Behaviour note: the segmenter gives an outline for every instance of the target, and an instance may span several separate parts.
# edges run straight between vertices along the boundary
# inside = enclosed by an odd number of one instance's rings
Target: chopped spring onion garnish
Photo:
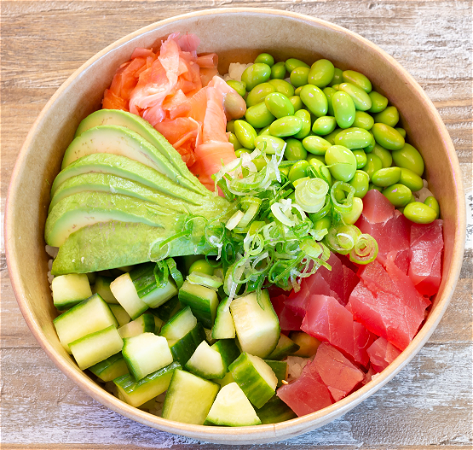
[[[244,216],[244,214],[242,211],[238,211],[233,214],[233,216],[227,221],[226,226],[226,228],[231,231],[232,230],[236,227]]]
[[[353,206],[353,199],[355,191],[355,188],[347,183],[338,181],[333,184],[331,191],[331,197],[333,204],[334,209],[342,213],[346,213],[350,212]],[[337,196],[343,197],[342,201],[338,201]]]
[[[316,213],[324,206],[327,194],[330,186],[323,180],[319,178],[309,178],[297,184],[295,188],[295,198],[297,203],[305,212],[312,213]]]
[[[378,251],[378,245],[375,239],[371,236],[367,234],[361,234],[358,239],[354,247],[351,251],[349,255],[349,259],[353,262],[359,264],[365,265],[371,262],[376,258]]]

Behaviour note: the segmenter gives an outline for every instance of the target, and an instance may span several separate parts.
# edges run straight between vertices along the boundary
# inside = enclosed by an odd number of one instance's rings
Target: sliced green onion
[[[296,202],[305,212],[312,213],[318,212],[325,204],[325,199],[329,189],[329,185],[323,180],[319,178],[309,178],[297,184],[295,188],[295,196]]]
[[[373,261],[377,257],[378,251],[378,245],[375,239],[371,235],[365,234],[361,234],[358,239],[354,247],[351,251],[349,255],[349,259],[353,262],[359,264],[365,265]]]
[[[351,211],[353,204],[353,199],[355,192],[355,188],[347,183],[342,182],[338,181],[333,184],[330,193],[333,205],[335,209],[342,213],[347,213]],[[344,191],[347,195],[343,202],[344,203],[338,202],[335,193],[338,191]]]
[[[244,217],[244,213],[242,211],[238,211],[234,213],[227,222],[225,226],[227,229],[231,231],[232,230],[239,224],[240,220]]]

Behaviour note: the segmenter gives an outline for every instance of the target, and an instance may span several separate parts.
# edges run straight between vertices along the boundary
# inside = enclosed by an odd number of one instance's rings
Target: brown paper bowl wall
[[[12,176],[7,202],[5,223],[7,260],[11,280],[19,305],[28,325],[38,341],[59,369],[91,396],[118,413],[150,426],[166,431],[216,443],[261,443],[286,439],[321,426],[344,414],[383,386],[411,360],[431,335],[443,314],[452,295],[461,267],[465,234],[465,212],[460,170],[452,142],[432,103],[410,75],[392,58],[370,42],[345,29],[317,19],[284,11],[252,9],[227,9],[198,12],[168,19],[142,29],[114,43],[87,62],[66,81],[43,109],[23,145]],[[43,236],[51,183],[58,172],[64,151],[72,139],[77,126],[84,117],[99,108],[104,89],[109,86],[116,68],[129,58],[134,48],[156,46],[163,37],[174,31],[196,33],[201,40],[199,52],[218,52],[221,73],[225,73],[229,62],[250,62],[260,51],[268,51],[281,60],[294,56],[310,63],[320,56],[330,59],[340,68],[359,70],[368,76],[377,90],[386,95],[399,110],[411,143],[422,151],[427,167],[426,176],[440,203],[444,223],[445,247],[442,284],[427,322],[414,340],[398,359],[373,381],[341,401],[319,412],[279,424],[237,428],[204,427],[168,421],[129,406],[107,393],[80,370],[59,343],[51,321],[56,316],[47,280],[47,258]]]

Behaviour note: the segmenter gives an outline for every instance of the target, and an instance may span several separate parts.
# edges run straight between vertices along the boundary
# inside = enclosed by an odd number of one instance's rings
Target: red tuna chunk
[[[368,222],[373,223],[381,223],[385,222],[393,216],[395,208],[385,196],[376,190],[371,190],[366,193],[363,199],[363,216]]]
[[[271,298],[271,302],[278,317],[281,330],[286,331],[300,330],[300,328],[302,321],[302,317],[297,315],[285,305],[285,300],[288,298],[284,295],[279,295],[279,296]]]
[[[372,369],[377,372],[381,372],[399,356],[401,352],[384,338],[380,337],[371,345],[367,351],[369,355]]]

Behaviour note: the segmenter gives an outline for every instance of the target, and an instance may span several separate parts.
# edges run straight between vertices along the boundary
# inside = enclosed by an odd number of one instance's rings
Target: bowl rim
[[[434,331],[443,315],[452,297],[461,270],[466,231],[465,227],[466,221],[465,202],[460,167],[453,144],[436,108],[417,82],[394,58],[372,42],[345,28],[315,17],[283,10],[264,8],[218,8],[192,12],[171,17],[143,27],[117,40],[100,51],[74,71],[48,101],[33,124],[18,155],[10,180],[5,209],[5,250],[10,281],[22,315],[35,338],[55,365],[70,379],[89,395],[112,410],[136,421],[154,428],[184,436],[218,442],[226,438],[237,438],[239,442],[260,437],[269,442],[280,439],[286,439],[326,424],[349,411],[386,384],[417,354]],[[27,306],[25,289],[18,274],[18,263],[11,243],[14,233],[11,211],[19,184],[18,178],[36,132],[50,109],[73,81],[86,69],[112,51],[125,44],[130,40],[164,26],[185,19],[241,13],[284,17],[331,29],[372,49],[392,67],[404,81],[416,90],[426,109],[430,112],[435,123],[443,138],[443,145],[447,150],[457,184],[456,201],[459,207],[457,224],[455,232],[452,262],[444,290],[444,294],[416,336],[403,352],[403,358],[393,362],[372,381],[341,400],[317,412],[276,424],[269,424],[245,427],[222,427],[187,424],[164,419],[128,405],[112,395],[90,379],[85,373],[73,369],[64,358],[58,356],[52,345],[48,341],[33,314]]]

